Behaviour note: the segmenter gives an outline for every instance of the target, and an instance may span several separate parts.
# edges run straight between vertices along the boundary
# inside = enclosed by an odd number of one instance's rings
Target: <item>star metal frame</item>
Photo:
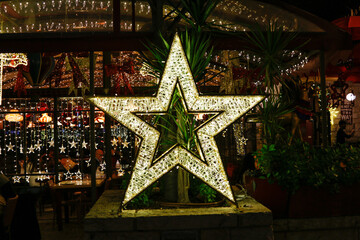
[[[231,201],[235,202],[234,196],[224,168],[221,159],[214,137],[240,117],[263,100],[264,96],[255,95],[245,96],[199,96],[189,65],[177,33],[174,38],[157,93],[154,97],[89,97],[87,100],[131,130],[142,139],[131,176],[123,201],[123,206],[176,166],[180,166],[199,178]],[[201,113],[210,113],[215,115],[196,129],[197,138],[199,143],[197,147],[200,157],[196,156],[191,152],[177,144],[173,146],[156,159],[155,155],[160,137],[160,132],[136,115],[149,114],[164,114],[168,111],[176,86],[183,96],[183,103],[187,112],[192,114]]]

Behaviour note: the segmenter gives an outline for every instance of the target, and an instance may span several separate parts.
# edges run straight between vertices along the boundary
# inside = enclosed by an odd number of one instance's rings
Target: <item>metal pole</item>
[[[111,147],[112,149],[111,142],[111,117],[107,114],[105,114],[105,143],[104,141],[105,147],[105,154],[106,170],[106,174],[107,178],[111,177],[113,169],[112,170],[111,151]],[[111,87],[110,77],[107,76],[105,70],[105,66],[111,64],[111,56],[109,52],[104,52],[103,55],[103,82],[104,90],[106,90],[108,95],[109,94],[109,90]]]
[[[58,99],[56,96],[54,99],[54,111],[53,115],[54,127],[54,153],[55,171],[55,181],[53,182],[57,183],[59,182],[58,173],[59,151],[58,132]]]
[[[120,20],[121,22],[120,15],[120,0],[113,0],[113,30],[115,33],[119,33],[121,28],[120,25]]]
[[[94,120],[95,116],[94,111],[94,106],[92,103],[90,106],[90,136],[90,147],[91,167],[91,197],[92,203],[95,203],[97,197],[96,188],[96,169],[95,148],[95,125]],[[94,69],[95,65],[94,60],[94,53],[92,50],[90,53],[90,64],[89,68],[90,74],[90,95],[93,96],[94,94]]]
[[[325,69],[325,61],[324,52],[325,51],[321,50],[320,55],[320,66],[321,94],[321,120],[322,140],[322,146],[327,148],[328,144],[328,136],[327,131],[328,129],[327,124],[328,126],[327,109],[326,89]]]

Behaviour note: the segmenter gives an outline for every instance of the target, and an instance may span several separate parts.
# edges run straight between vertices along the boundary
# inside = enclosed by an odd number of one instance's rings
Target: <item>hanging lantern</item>
[[[23,116],[17,112],[19,111],[17,110],[10,110],[10,112],[16,112],[18,113],[14,113],[6,114],[5,116],[5,120],[11,122],[19,122],[23,121]]]
[[[48,113],[43,113],[41,117],[40,117],[38,121],[42,123],[47,123],[52,121],[52,117],[48,116]]]

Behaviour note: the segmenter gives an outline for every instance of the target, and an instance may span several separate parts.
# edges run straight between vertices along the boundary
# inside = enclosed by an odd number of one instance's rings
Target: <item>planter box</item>
[[[339,192],[335,193],[332,193],[325,189],[317,189],[313,187],[302,187],[290,198],[289,213],[290,218],[324,217],[358,215],[360,214],[360,184],[355,184],[351,186],[345,186],[341,187]]]
[[[149,209],[129,210],[119,211],[120,204],[122,200],[122,195],[120,190],[106,190],[87,215],[84,221],[85,240],[106,240],[110,239],[123,240],[133,240],[137,239],[146,240],[233,240],[241,239],[254,240],[269,240],[273,239],[273,234],[272,229],[273,219],[270,210],[249,197],[238,202],[237,206],[233,205],[226,207],[219,207],[176,209]]]
[[[290,195],[277,184],[271,184],[265,179],[261,179],[245,175],[244,180],[244,186],[249,195],[270,209],[273,213],[274,218],[303,218],[326,217],[344,216],[355,215],[360,215],[360,183],[349,186],[345,186],[341,187],[338,193],[332,193],[325,189],[319,189],[307,186],[301,187],[294,195]]]
[[[274,218],[283,218],[288,216],[288,210],[287,212],[288,202],[288,192],[283,190],[277,183],[271,184],[266,179],[262,179],[246,175],[244,175],[244,186],[247,191],[247,193],[260,203],[269,208],[272,212]]]

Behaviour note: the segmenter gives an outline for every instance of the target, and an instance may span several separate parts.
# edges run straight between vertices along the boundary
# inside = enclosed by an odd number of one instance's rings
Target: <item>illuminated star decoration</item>
[[[112,146],[117,146],[117,144],[118,140],[115,138],[113,138],[111,142],[112,144]]]
[[[37,144],[35,144],[35,148],[40,151],[41,150],[41,146],[43,146],[39,143],[41,142],[37,142]]]
[[[30,176],[26,176],[25,179],[28,184],[30,180]]]
[[[9,66],[14,68],[18,66],[19,65],[25,65],[25,67],[28,63],[26,54],[22,53],[0,53],[0,106],[2,103],[2,87],[3,73],[3,69],[4,67]]]
[[[7,145],[6,146],[8,150],[6,151],[14,151],[14,147],[16,147],[10,143],[11,144]]]
[[[82,175],[79,169],[75,174],[74,174],[76,179],[81,179],[82,177]]]
[[[101,171],[105,171],[106,169],[106,162],[104,162],[100,164],[100,169]]]
[[[65,180],[71,179],[73,174],[74,173],[72,173],[69,171],[68,171],[63,175],[65,176]]]
[[[20,176],[15,176],[12,178],[14,183],[20,183]]]
[[[91,158],[89,158],[89,159],[84,161],[87,163],[87,167],[90,167],[91,165]]]
[[[49,147],[54,147],[54,139],[51,139],[51,141],[49,141]]]
[[[23,152],[23,146],[21,144],[19,150],[22,155]]]
[[[235,201],[231,188],[224,169],[214,137],[237,119],[263,100],[264,96],[199,96],[192,74],[179,38],[176,34],[172,44],[156,97],[91,97],[87,99],[96,106],[142,138],[132,175],[123,200],[123,206],[173,168],[179,165],[196,176],[230,200]],[[216,114],[196,130],[199,146],[200,159],[184,148],[176,144],[155,160],[156,147],[161,133],[134,114],[167,113],[176,86],[182,94],[187,111],[193,114],[201,113]]]
[[[32,144],[28,149],[29,151],[29,153],[34,153],[35,148],[34,147]]]
[[[70,141],[70,146],[71,144],[70,148],[76,148],[76,144],[77,144],[74,140],[74,138],[71,143]]]
[[[126,140],[122,142],[122,144],[124,148],[128,148],[129,144],[129,142],[127,142]]]
[[[248,140],[248,139],[243,136],[239,139],[240,146],[241,145],[246,145]]]
[[[87,144],[85,140],[82,142],[82,148],[86,148],[85,149],[87,148]]]
[[[58,149],[60,149],[60,153],[65,153],[65,149],[66,149],[63,145]]]

